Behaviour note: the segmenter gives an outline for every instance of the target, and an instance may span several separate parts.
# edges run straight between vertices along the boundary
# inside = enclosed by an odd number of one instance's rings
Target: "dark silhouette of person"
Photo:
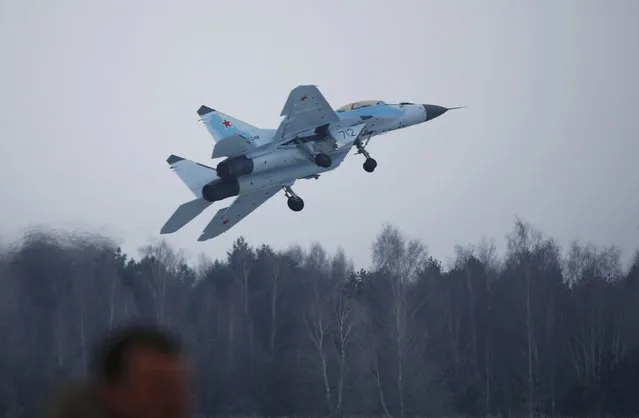
[[[70,385],[55,398],[52,408],[52,418],[186,418],[190,411],[189,370],[179,340],[160,328],[143,325],[132,325],[116,331],[107,340],[96,347],[92,374],[88,380]]]

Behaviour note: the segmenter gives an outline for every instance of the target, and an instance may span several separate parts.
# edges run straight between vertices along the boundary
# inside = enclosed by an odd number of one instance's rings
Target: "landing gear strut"
[[[299,196],[295,194],[291,188],[287,186],[288,187],[284,187],[285,193],[286,198],[287,196],[287,203],[289,208],[293,211],[297,212],[301,211],[304,207],[304,201]]]
[[[357,154],[363,154],[366,158],[366,159],[363,165],[364,170],[370,173],[374,171],[377,166],[376,160],[371,157],[369,153],[365,149],[365,145],[361,144],[363,143],[359,139],[354,143],[358,150]]]

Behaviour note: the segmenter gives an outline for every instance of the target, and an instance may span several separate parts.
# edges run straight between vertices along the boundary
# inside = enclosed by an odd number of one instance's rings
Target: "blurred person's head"
[[[98,392],[106,407],[116,416],[124,418],[185,418],[188,414],[190,398],[189,387],[189,375],[186,362],[182,355],[180,342],[176,338],[157,328],[146,326],[130,326],[114,332],[107,341],[98,347],[94,371]]]

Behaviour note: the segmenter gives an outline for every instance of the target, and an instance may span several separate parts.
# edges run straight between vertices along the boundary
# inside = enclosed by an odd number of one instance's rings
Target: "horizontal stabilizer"
[[[214,168],[174,155],[170,155],[166,161],[178,176],[197,198],[202,198],[201,190],[204,185],[218,178],[216,170]]]
[[[225,138],[219,141],[215,144],[211,158],[226,157],[234,157],[243,155],[255,149],[256,145],[248,139],[240,135],[234,135]]]
[[[167,221],[160,231],[161,234],[166,234],[175,232],[180,229],[200,214],[212,204],[204,199],[195,199],[179,206],[173,214]]]

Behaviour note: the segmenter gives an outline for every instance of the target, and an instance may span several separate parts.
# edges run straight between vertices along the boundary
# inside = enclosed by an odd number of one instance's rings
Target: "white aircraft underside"
[[[198,114],[215,142],[211,158],[226,158],[213,168],[172,154],[166,161],[194,195],[194,199],[179,206],[161,229],[162,234],[175,232],[199,215],[213,203],[235,196],[231,204],[218,210],[197,240],[204,241],[215,237],[227,231],[278,192],[283,189],[290,209],[299,213],[304,207],[304,201],[291,189],[297,179],[317,179],[321,173],[333,170],[339,166],[353,147],[366,158],[363,167],[368,172],[373,172],[377,164],[365,149],[371,137],[429,121],[451,109],[439,106],[408,103],[388,104],[381,101],[360,101],[333,110],[315,85],[301,85],[291,91],[281,113],[284,118],[277,129],[262,129],[205,106],[200,107]]]

